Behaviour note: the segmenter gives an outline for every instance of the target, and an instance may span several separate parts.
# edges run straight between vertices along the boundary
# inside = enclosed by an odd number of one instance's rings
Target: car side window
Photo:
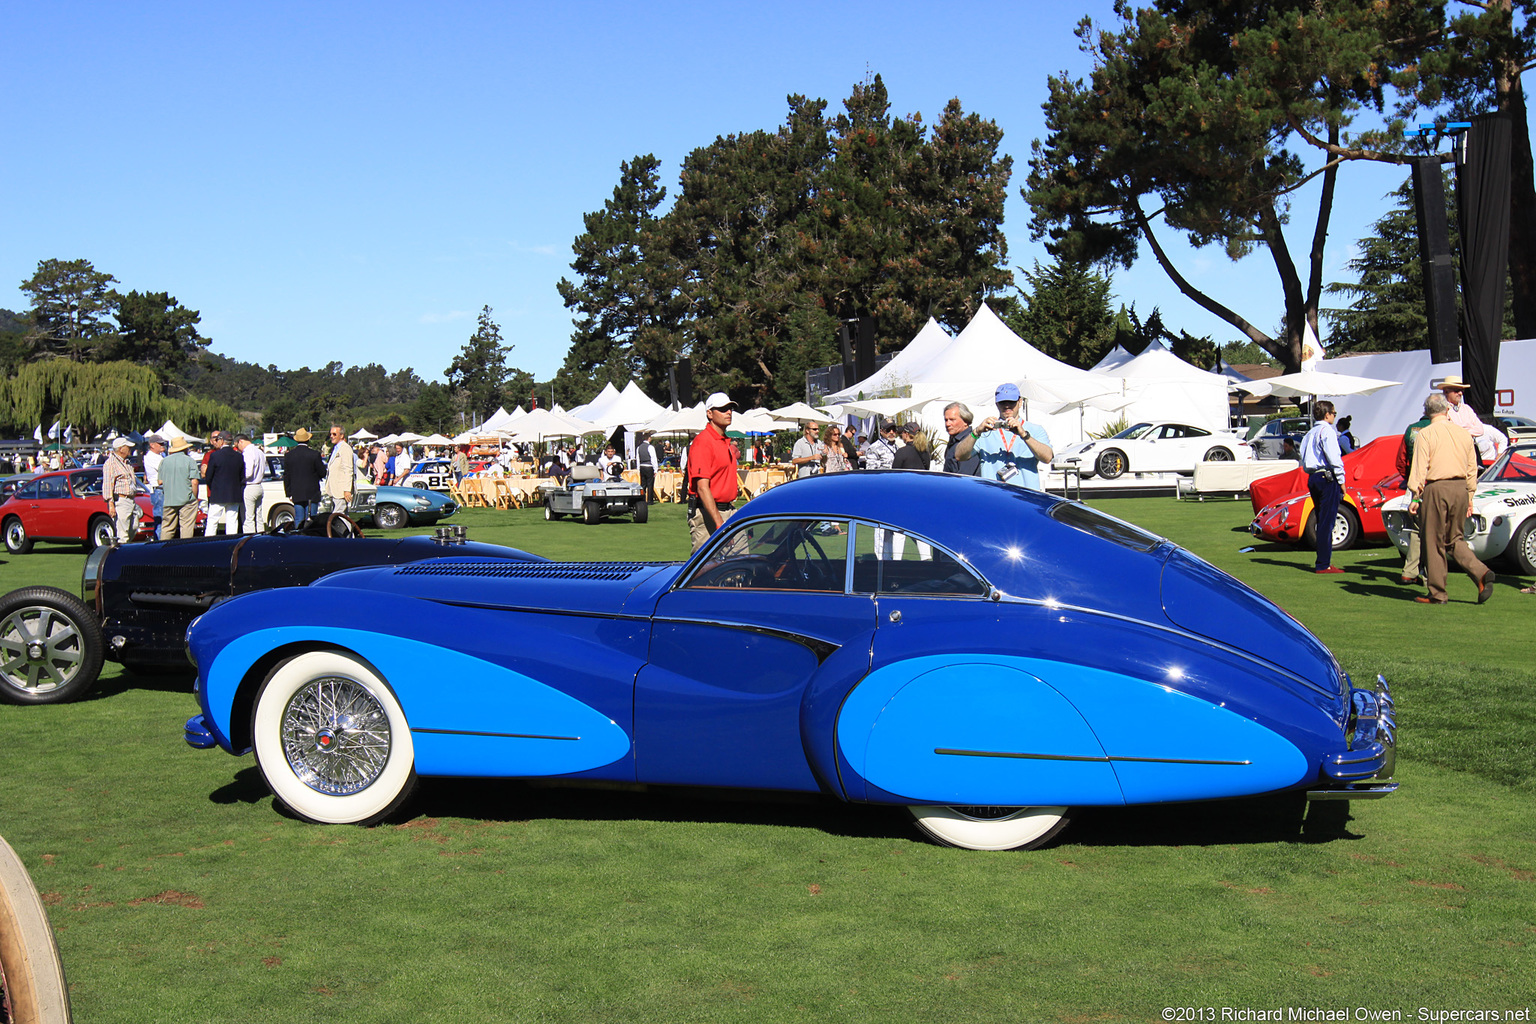
[[[849,529],[848,522],[816,519],[785,519],[753,522],[732,528],[728,522],[727,533],[683,586],[688,589],[738,589],[827,592],[840,593],[845,591]]]
[[[38,481],[38,497],[44,499],[61,499],[69,497],[69,493],[66,483],[66,477],[49,477]]]
[[[858,523],[855,537],[853,588],[856,593],[947,596],[984,596],[988,588],[970,569],[945,552],[920,537],[892,529]]]
[[[99,497],[102,491],[103,475],[98,473],[77,473],[70,476],[70,486],[75,496],[83,498],[90,497]]]
[[[16,489],[14,496],[19,499],[30,500],[36,500],[41,497],[41,482],[34,480],[25,483]]]

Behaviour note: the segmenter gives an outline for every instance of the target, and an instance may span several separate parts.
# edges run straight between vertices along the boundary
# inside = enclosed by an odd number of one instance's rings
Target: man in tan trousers
[[[1409,513],[1420,516],[1428,595],[1413,598],[1417,603],[1446,604],[1447,552],[1451,553],[1458,565],[1478,584],[1478,603],[1487,602],[1497,576],[1474,556],[1462,535],[1465,519],[1471,513],[1480,469],[1474,440],[1466,430],[1448,419],[1449,404],[1441,394],[1427,397],[1423,410],[1431,422],[1417,433],[1407,487],[1413,497]]]

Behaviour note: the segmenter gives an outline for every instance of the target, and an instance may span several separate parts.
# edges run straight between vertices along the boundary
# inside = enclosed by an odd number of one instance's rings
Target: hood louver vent
[[[451,562],[435,561],[430,563],[403,566],[395,570],[395,575],[416,576],[454,576],[488,578],[528,579],[623,580],[644,570],[665,563],[615,562],[529,562],[523,563]]]

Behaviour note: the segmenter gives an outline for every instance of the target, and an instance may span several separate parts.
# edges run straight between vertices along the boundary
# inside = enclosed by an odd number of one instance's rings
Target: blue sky
[[[1111,3],[644,3],[91,3],[6,1],[0,8],[8,61],[0,102],[8,137],[0,165],[0,308],[25,308],[19,285],[43,258],[86,259],[120,279],[120,289],[166,290],[203,315],[201,330],[225,356],[287,368],[376,362],[436,380],[471,333],[480,307],[492,306],[516,365],[547,378],[563,361],[572,325],[556,291],[583,215],[609,198],[622,161],[642,152],[659,156],[671,197],[682,157],[719,135],[779,125],[790,93],[826,98],[834,111],[856,81],[881,73],[897,114],[921,112],[930,123],[950,97],[1000,125],[1015,163],[1006,223],[1010,265],[1028,267],[1044,250],[1029,240],[1027,204],[1019,197],[1049,73],[1088,70],[1071,31],[1084,14],[1111,21]],[[1264,251],[1233,265],[1220,250],[1171,247],[1184,273],[1259,326],[1273,330],[1283,309],[1274,272]],[[1355,241],[1388,206],[1381,197],[1404,179],[1396,168],[1347,167],[1333,221],[1326,280],[1342,279]],[[1228,341],[1237,333],[1181,296],[1145,252],[1136,269],[1115,274],[1114,295],[1145,313],[1160,305],[1168,325]],[[1303,192],[1291,249],[1306,253],[1312,211]]]

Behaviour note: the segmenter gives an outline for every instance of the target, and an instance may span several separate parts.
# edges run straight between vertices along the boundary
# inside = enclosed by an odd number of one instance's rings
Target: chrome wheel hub
[[[25,692],[36,694],[51,691],[68,682],[80,669],[84,657],[83,640],[73,620],[48,606],[31,606],[17,609],[0,621],[0,681]]]
[[[388,761],[391,745],[390,725],[383,707],[369,690],[354,680],[340,677],[324,677],[310,682],[295,693],[284,710],[281,725],[283,747],[287,761],[300,781],[320,793],[342,797],[362,791],[378,779]]]

